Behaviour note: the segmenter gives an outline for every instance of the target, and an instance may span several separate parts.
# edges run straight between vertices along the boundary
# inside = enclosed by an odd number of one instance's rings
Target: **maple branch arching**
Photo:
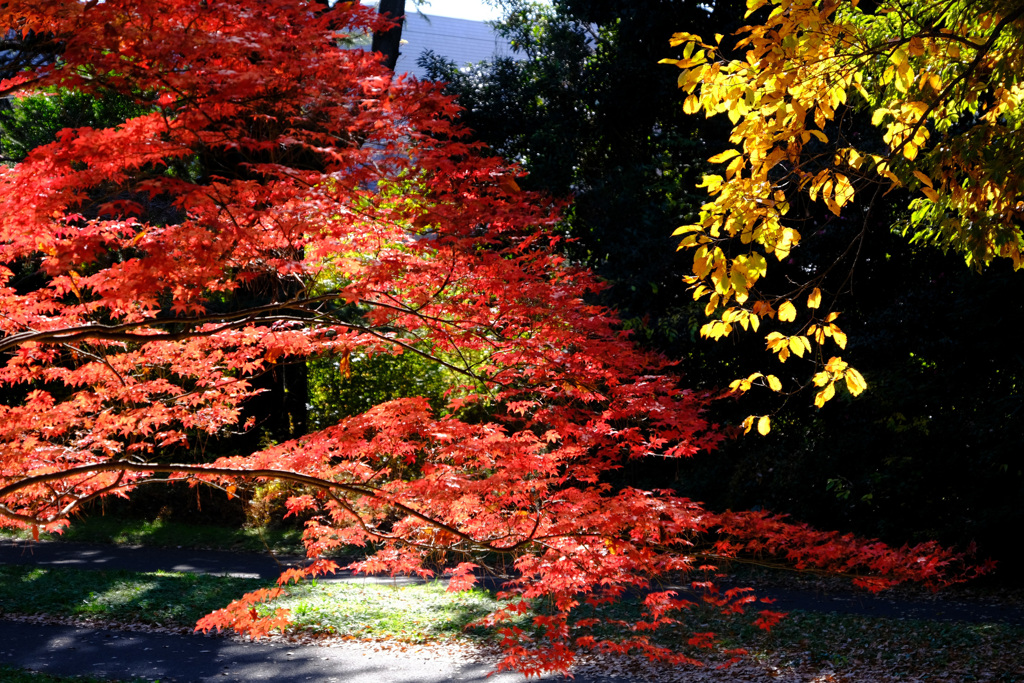
[[[100,472],[157,472],[173,474],[210,475],[238,478],[263,478],[289,481],[327,490],[340,490],[362,496],[379,497],[381,492],[356,485],[330,481],[295,472],[280,470],[243,470],[182,464],[157,464],[114,462],[82,466],[54,473],[32,476],[0,488],[0,499],[25,488],[81,474]],[[402,503],[386,499],[382,499],[388,504],[431,525],[490,551],[499,551],[499,549],[477,541],[471,537]],[[6,505],[0,505],[0,515],[29,524],[51,524],[59,519],[40,520],[10,511]],[[167,479],[165,483],[173,483],[175,479]],[[135,486],[138,482],[124,486]]]

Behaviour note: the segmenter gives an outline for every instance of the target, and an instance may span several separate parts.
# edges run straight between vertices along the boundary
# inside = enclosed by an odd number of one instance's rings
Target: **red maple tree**
[[[149,112],[110,129],[70,129],[0,174],[0,318],[4,404],[0,409],[0,522],[54,530],[83,504],[103,496],[124,495],[146,482],[187,480],[229,487],[241,480],[283,479],[304,487],[287,505],[308,518],[305,539],[311,558],[349,543],[373,546],[362,571],[427,573],[426,559],[449,558],[454,589],[470,585],[481,555],[509,557],[517,572],[506,592],[523,600],[544,597],[553,611],[537,618],[538,634],[505,628],[506,665],[523,671],[568,670],[577,648],[640,652],[671,661],[690,660],[652,643],[648,635],[693,603],[669,591],[646,594],[647,621],[626,625],[622,637],[597,639],[575,611],[583,603],[599,606],[661,578],[739,555],[771,556],[802,567],[859,575],[874,588],[904,580],[946,582],[963,558],[933,545],[899,549],[814,530],[762,513],[715,514],[670,492],[612,486],[609,476],[631,459],[686,457],[713,447],[724,436],[701,415],[709,397],[683,388],[666,359],[633,346],[611,312],[586,302],[601,284],[559,254],[559,202],[518,189],[515,170],[489,154],[454,124],[457,105],[435,85],[392,75],[373,53],[338,47],[347,36],[372,30],[381,19],[355,2],[326,6],[299,0],[11,0],[0,7],[2,26],[53,51],[34,68],[0,83],[4,95],[64,88],[129,95]],[[199,436],[237,427],[241,406],[258,391],[252,381],[275,364],[328,354],[347,360],[355,352],[367,354],[415,353],[444,366],[454,379],[445,414],[433,414],[425,398],[392,401],[290,442],[206,464],[167,462],[164,456]],[[231,627],[258,636],[284,624],[286,614],[260,617],[253,605],[275,597],[270,589],[246,596],[201,621],[201,628]],[[738,611],[754,597],[737,590],[705,597],[727,611]],[[259,286],[265,303],[247,307],[238,293]],[[527,603],[519,600],[489,619],[496,624]],[[321,558],[304,573],[330,571],[336,565]],[[768,628],[779,616],[766,610],[757,622]]]

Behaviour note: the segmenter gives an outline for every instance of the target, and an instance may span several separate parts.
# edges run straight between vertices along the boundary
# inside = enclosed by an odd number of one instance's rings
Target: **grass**
[[[103,544],[214,549],[234,551],[263,552],[268,548],[278,553],[304,553],[301,538],[301,530],[293,529],[230,528],[212,525],[191,525],[161,520],[121,519],[109,516],[91,516],[72,521],[71,526],[61,534],[40,533],[40,540],[64,541]],[[0,529],[0,538],[30,539],[33,535],[27,530]]]
[[[169,572],[148,573],[0,566],[0,612],[88,617],[161,625],[192,627],[198,619],[245,593],[268,584],[259,580],[218,577]],[[404,586],[370,583],[334,583],[312,581],[288,588],[288,595],[272,605],[292,609],[296,630],[357,638],[392,639],[407,642],[424,642],[461,636],[467,624],[493,611],[500,604],[491,593],[477,589],[452,595],[438,583]]]
[[[295,629],[358,638],[393,639],[414,644],[458,637],[487,639],[489,633],[476,629],[467,631],[468,624],[494,611],[500,604],[491,592],[477,589],[451,594],[439,583],[394,587],[382,584],[311,582],[289,588],[289,595],[274,605],[291,609]]]
[[[263,582],[253,579],[228,578],[168,572],[144,573],[66,569],[52,569],[15,566],[0,566],[0,611],[30,615],[40,613],[67,616],[94,616],[109,619],[156,624],[193,625],[197,619],[223,606],[243,593],[261,586]]]

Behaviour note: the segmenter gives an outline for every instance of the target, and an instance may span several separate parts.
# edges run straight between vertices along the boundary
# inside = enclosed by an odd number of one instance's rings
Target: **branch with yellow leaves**
[[[710,42],[686,31],[673,36],[672,45],[683,46],[682,58],[662,60],[680,67],[679,87],[687,93],[682,107],[686,113],[725,114],[733,125],[729,140],[734,145],[707,160],[725,166],[721,174],[706,174],[699,186],[709,194],[696,222],[679,228],[680,248],[692,254],[692,273],[687,279],[710,320],[700,334],[718,341],[740,328],[757,332],[766,319],[780,322],[764,330],[766,347],[782,363],[792,356],[814,360],[815,405],[820,408],[836,395],[837,384],[856,396],[867,388],[863,375],[825,347],[833,343],[844,351],[848,337],[836,323],[840,311],[822,307],[822,274],[777,295],[762,291],[770,257],[787,261],[803,240],[790,208],[798,199],[808,212],[820,200],[827,211],[813,222],[818,232],[867,198],[864,225],[879,194],[900,187],[912,192],[904,231],[917,240],[963,251],[968,262],[982,267],[997,256],[1009,257],[1017,268],[1023,267],[1024,170],[1015,151],[1024,143],[1024,3],[915,0],[861,10],[856,0],[749,0],[747,13],[764,19],[740,30],[734,58],[726,57],[722,34]],[[780,393],[782,381],[759,372],[731,384],[732,391],[741,392],[759,384]],[[863,229],[840,258],[852,273],[865,233]],[[868,134],[855,145],[844,134],[861,113]],[[743,426],[765,434],[771,429],[768,416],[749,416]],[[796,322],[807,309],[796,333],[777,328]],[[849,275],[831,293],[838,296],[848,285]]]

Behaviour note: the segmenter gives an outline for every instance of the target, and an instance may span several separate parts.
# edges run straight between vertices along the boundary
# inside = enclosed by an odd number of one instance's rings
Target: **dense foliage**
[[[891,188],[892,178],[839,168],[858,190],[839,216],[796,182],[788,184],[786,226],[804,237],[780,262],[772,252],[747,304],[759,294],[780,310],[788,297],[797,312],[807,301],[794,292],[822,292],[817,321],[801,318],[775,328],[771,319],[757,316],[762,328],[807,338],[813,353],[797,338],[792,349],[777,334],[768,353],[789,354],[786,364],[766,368],[765,342],[756,335],[729,334],[715,345],[698,340],[705,312],[720,316],[726,306],[709,304],[716,286],[729,287],[733,276],[702,288],[696,304],[680,279],[694,268],[693,256],[665,238],[682,222],[697,222],[708,196],[696,188],[702,173],[721,173],[702,161],[728,146],[729,128],[762,111],[720,89],[721,105],[735,104],[727,116],[692,116],[697,100],[677,91],[678,69],[657,59],[699,60],[697,49],[659,39],[667,27],[722,37],[717,59],[748,76],[751,95],[774,84],[769,70],[745,67],[741,7],[717,2],[712,9],[689,2],[555,2],[548,8],[517,2],[501,3],[511,11],[499,28],[520,48],[519,58],[459,70],[436,59],[429,64],[467,108],[461,119],[483,140],[523,163],[530,186],[571,194],[577,202],[562,224],[574,239],[571,254],[590,263],[612,285],[602,295],[626,314],[637,338],[682,359],[690,383],[747,392],[739,402],[720,402],[712,408],[721,421],[761,426],[768,436],[728,444],[713,457],[626,469],[630,481],[667,484],[718,507],[761,507],[897,541],[939,537],[962,545],[974,541],[1009,568],[1021,558],[1013,533],[1024,483],[1024,439],[1019,424],[1022,364],[1009,329],[1021,313],[1022,274],[998,265],[981,274],[920,245],[927,240],[922,183],[897,151],[893,171],[911,179],[909,186]],[[867,34],[837,43],[801,23],[806,44],[757,33],[765,50],[809,49],[807,77],[829,78],[829,70],[848,62],[864,70],[859,84],[881,107],[899,111],[898,67],[886,56],[899,47],[893,35],[915,49],[908,59],[927,73],[967,74],[977,53],[919,54],[912,17],[937,10],[928,3],[904,5],[892,13],[873,3],[858,10],[829,3],[776,12],[773,22],[784,21],[798,11],[856,13]],[[818,175],[845,144],[877,155],[888,149],[885,120],[877,128],[869,102],[853,89],[821,130],[810,115],[799,121],[814,130],[795,134],[805,167]],[[994,40],[974,73],[976,100],[965,95],[965,107],[987,107],[1001,80],[1020,77],[1011,67],[1020,41]],[[1000,145],[979,145],[994,180],[1012,183],[1020,175],[1013,110],[1009,119],[994,118],[985,135],[1000,134]],[[987,22],[978,8],[949,4],[948,27],[964,33]],[[959,135],[958,149],[968,151],[980,133],[963,112],[944,136]],[[758,260],[757,249],[723,233],[714,243],[732,257]],[[850,400],[843,359],[861,370],[851,376],[854,391],[871,384],[860,400]],[[774,166],[768,178],[783,188],[792,160]],[[695,70],[682,73],[686,89],[704,93]],[[704,327],[722,333],[743,328],[740,320]],[[837,51],[834,59],[816,62],[813,49]],[[1019,22],[1002,22],[999,35],[1015,35]],[[821,406],[808,411],[804,396],[809,389]],[[821,92],[811,89],[801,96],[809,108]],[[748,17],[751,23],[768,16],[773,4]],[[843,398],[837,405],[823,403],[830,392]],[[734,173],[736,183],[748,183],[749,172]],[[841,349],[841,361],[823,367]],[[913,162],[928,164],[925,150]]]
[[[0,81],[2,94],[75,92],[128,98],[138,110],[121,124],[68,127],[0,173],[0,345],[5,403],[0,408],[0,516],[6,524],[57,529],[81,506],[101,497],[143,493],[147,484],[174,481],[220,486],[232,494],[241,480],[276,480],[303,487],[287,500],[288,513],[305,515],[310,568],[285,572],[282,582],[337,568],[322,555],[344,544],[369,547],[359,571],[431,573],[439,565],[451,571],[453,591],[473,584],[476,564],[496,555],[514,564],[517,576],[505,587],[513,600],[487,620],[503,628],[504,664],[531,673],[569,668],[577,648],[637,652],[676,663],[691,659],[653,644],[648,635],[694,604],[672,591],[646,592],[644,618],[597,637],[601,617],[577,617],[581,604],[599,609],[632,589],[651,590],[653,579],[699,572],[721,559],[748,555],[851,576],[871,589],[910,579],[939,585],[972,572],[961,556],[930,543],[902,549],[810,528],[761,511],[714,513],[672,491],[624,486],[612,479],[626,464],[685,458],[716,446],[724,436],[705,416],[708,397],[683,387],[664,356],[634,347],[610,310],[591,303],[602,284],[558,251],[560,203],[520,188],[517,174],[453,123],[459,108],[436,86],[395,77],[373,53],[339,47],[349,34],[381,27],[377,15],[355,3],[320,4],[287,0],[121,0],[102,2],[15,0],[0,7],[0,22],[25,37],[44,35],[59,57]],[[287,406],[308,395],[308,369],[330,362],[349,380],[368,359],[408,354],[443,370],[386,394],[366,392],[356,414],[325,412],[309,433]],[[273,417],[289,422],[283,439],[203,464],[173,459],[206,437],[257,428],[260,417],[244,411],[268,393],[260,381],[301,367],[302,393],[283,389]],[[201,621],[202,629],[231,627],[258,637],[286,622],[283,610],[264,617],[255,607],[280,591],[252,592]],[[699,580],[703,600],[733,614],[756,599],[743,589],[717,593]],[[528,633],[511,623],[531,598],[547,606]],[[781,615],[762,609],[754,622],[768,629]],[[695,633],[690,644],[714,646],[710,634]],[[435,393],[434,377],[447,384],[442,398]]]
[[[634,2],[556,2],[546,5],[518,1],[502,3],[507,14],[496,29],[516,47],[516,57],[461,68],[436,56],[425,61],[432,77],[443,81],[465,109],[460,120],[482,140],[528,172],[521,185],[574,199],[562,225],[574,239],[569,254],[593,267],[611,286],[605,294],[641,334],[656,337],[665,345],[690,336],[691,301],[678,284],[688,265],[677,256],[671,230],[701,200],[697,187],[712,132],[679,109],[674,69],[656,64],[669,51],[668,42],[675,27],[697,24],[723,27],[736,23],[740,5],[717,3],[713,14],[697,3],[655,0]]]
[[[682,59],[665,60],[683,69],[678,83],[688,94],[683,106],[689,113],[726,114],[734,125],[729,141],[737,146],[714,155],[709,162],[726,165],[723,175],[706,174],[701,184],[713,198],[702,206],[698,221],[678,229],[682,247],[692,251],[694,298],[707,300],[706,314],[714,319],[702,328],[702,334],[718,339],[739,328],[757,330],[763,320],[778,320],[764,338],[781,363],[791,355],[817,358],[815,406],[822,407],[842,385],[854,396],[866,388],[864,377],[833,353],[846,347],[847,335],[835,324],[839,313],[830,299],[849,282],[826,261],[807,265],[807,275],[781,284],[781,292],[763,291],[758,282],[768,274],[769,257],[784,262],[806,234],[826,231],[860,199],[859,225],[845,251],[856,254],[875,219],[871,210],[884,191],[903,187],[913,192],[903,229],[916,240],[963,252],[968,263],[982,267],[1003,256],[1020,269],[1023,240],[1019,219],[1023,177],[1020,172],[1022,73],[1022,4],[943,2],[879,3],[862,10],[856,2],[750,1],[747,16],[771,9],[764,21],[743,29],[734,49],[743,55],[722,60],[721,33],[708,42],[689,32],[677,33],[672,42],[685,46]],[[759,380],[779,392],[784,383],[756,374],[733,385],[742,392]],[[800,217],[795,210],[820,199],[827,213]],[[881,135],[866,130],[857,113],[865,112]],[[768,416],[760,416],[758,430],[769,431]]]

